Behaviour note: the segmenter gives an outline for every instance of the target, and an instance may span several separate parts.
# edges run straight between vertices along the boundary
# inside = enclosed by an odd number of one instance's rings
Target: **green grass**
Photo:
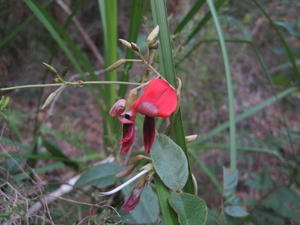
[[[238,170],[237,169],[237,158],[236,141],[235,110],[235,102],[234,91],[232,82],[232,78],[230,69],[230,65],[226,46],[224,36],[219,20],[214,4],[212,0],[207,0],[208,5],[211,12],[216,29],[220,44],[225,69],[226,83],[227,87],[228,103],[229,118],[230,146],[230,167],[232,171]]]

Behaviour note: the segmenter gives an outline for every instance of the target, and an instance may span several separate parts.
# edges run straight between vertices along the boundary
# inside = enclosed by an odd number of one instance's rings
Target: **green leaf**
[[[207,217],[208,212],[207,207],[205,201],[192,194],[184,193],[178,194],[180,193],[171,193],[171,194],[168,200],[171,206],[176,212],[178,216],[179,223],[182,225],[205,225]]]
[[[271,194],[268,198],[263,201],[263,206],[264,206],[275,211],[277,215],[280,215],[286,217],[295,221],[299,221],[300,219],[300,195],[295,191],[290,188],[281,188]]]
[[[238,172],[237,170],[233,171],[232,170],[227,168],[223,168],[223,182],[224,196],[227,198],[231,196],[235,193],[235,191],[238,181]]]
[[[116,179],[115,175],[121,171],[122,169],[123,168],[115,163],[104,163],[92,167],[82,174],[79,179],[76,183],[75,186],[88,185],[94,185],[98,187],[99,188],[103,188],[111,185],[115,183]]]
[[[188,164],[187,159],[184,153],[180,147],[173,141],[168,137],[164,135],[159,135],[156,139],[153,145],[151,152],[151,157],[153,160],[153,164],[156,171],[158,175],[161,179],[165,185],[171,189],[176,190],[182,189],[185,185],[188,178]]]
[[[147,185],[144,189],[140,199],[140,201],[134,210],[127,212],[121,212],[122,218],[126,224],[138,224],[155,223],[157,220],[159,216],[159,207],[158,200],[156,195],[153,191],[150,185]],[[125,195],[127,198],[129,196],[133,187],[133,185],[130,186],[132,187],[127,187],[122,190],[122,191]]]
[[[249,215],[247,211],[241,207],[239,206],[226,206],[225,209],[225,213],[230,216],[238,218],[243,217],[245,217]]]

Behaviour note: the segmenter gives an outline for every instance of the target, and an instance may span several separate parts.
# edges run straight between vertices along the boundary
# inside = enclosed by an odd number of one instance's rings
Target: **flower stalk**
[[[141,85],[141,83],[133,82],[115,81],[87,81],[77,80],[79,81],[69,82],[68,81],[56,83],[40,84],[32,84],[16,86],[4,88],[0,88],[0,91],[6,91],[18,89],[31,88],[51,87],[64,86],[73,86],[92,85],[116,84],[125,85],[133,85],[137,86]]]

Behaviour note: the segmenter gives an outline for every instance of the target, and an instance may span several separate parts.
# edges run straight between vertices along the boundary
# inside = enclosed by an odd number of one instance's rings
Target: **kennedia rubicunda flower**
[[[134,124],[137,111],[145,116],[143,127],[144,144],[145,150],[148,154],[151,148],[155,138],[155,117],[167,118],[176,110],[178,102],[177,95],[175,89],[166,81],[162,79],[157,78],[150,81],[145,87],[142,94],[133,104],[129,111],[125,113],[125,100],[123,99],[118,100],[113,106],[110,112],[111,115],[118,117],[120,121],[123,125],[123,137],[120,142],[121,146],[121,152],[125,152],[129,151],[133,143],[135,136],[135,128]]]
[[[144,143],[145,151],[148,153],[150,150],[154,141],[155,135],[155,117],[159,117],[166,118],[170,116],[176,109],[178,100],[177,99],[177,95],[175,89],[166,81],[158,78],[150,81],[150,82],[144,89],[143,93],[140,98],[135,101],[132,107],[132,111],[136,111],[146,116],[145,117],[143,127]]]

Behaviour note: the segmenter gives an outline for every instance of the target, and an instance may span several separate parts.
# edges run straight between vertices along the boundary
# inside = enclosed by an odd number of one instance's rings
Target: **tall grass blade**
[[[174,86],[176,86],[176,74],[173,59],[169,30],[167,22],[167,17],[165,1],[163,0],[151,0],[152,13],[154,18],[155,24],[159,25],[160,29],[159,39],[160,41],[159,55],[160,69],[162,71],[162,75]],[[177,113],[173,116],[171,126],[171,136],[176,143],[184,150],[187,156],[187,150],[186,146],[182,120],[181,119],[181,113],[180,108]],[[184,189],[185,191],[190,193],[194,193],[193,181],[190,173],[187,184]]]
[[[185,42],[185,45],[189,43],[198,32],[208,23],[211,18],[212,15],[211,12],[208,12],[198,24],[190,33],[187,38]],[[228,0],[217,0],[215,4],[215,8],[218,12],[219,8]]]
[[[241,146],[237,146],[237,150],[238,149],[242,151],[251,152],[265,153],[276,156],[277,157],[280,159],[282,159],[282,157],[280,153],[276,150],[266,149],[265,148]],[[190,150],[207,150],[214,149],[225,150],[229,150],[230,147],[226,145],[203,145],[199,144],[196,149],[196,145],[192,145],[194,146],[191,148],[188,149]]]
[[[227,88],[228,102],[229,118],[230,140],[230,166],[232,171],[235,171],[237,168],[237,161],[236,140],[236,136],[235,115],[234,103],[235,101],[234,96],[234,92],[232,84],[232,80],[229,61],[226,47],[222,29],[221,28],[218,16],[214,5],[213,0],[207,0],[207,2],[213,18],[219,39],[224,63],[226,79]]]
[[[236,116],[236,123],[251,116],[255,114],[266,107],[278,101],[282,98],[296,91],[298,89],[294,87],[292,87],[278,94],[271,97],[260,103],[256,105],[251,107],[244,112]],[[219,126],[215,128],[210,131],[203,137],[197,140],[193,143],[189,144],[189,148],[193,148],[197,145],[201,143],[203,143],[212,137],[218,134],[223,131],[229,127],[229,121],[226,121]]]
[[[72,11],[71,13],[66,20],[64,26],[64,28],[68,27],[71,23],[74,16],[77,14],[78,10],[80,10],[83,4],[86,0],[78,0],[74,3],[74,7],[70,10]]]
[[[187,14],[176,27],[174,33],[175,34],[176,34],[182,31],[186,25],[190,22],[195,15],[200,9],[204,4],[205,2],[205,0],[197,0]]]
[[[117,40],[118,36],[117,31],[117,0],[98,0],[99,5],[101,14],[101,19],[103,28],[104,42],[104,48],[105,68],[117,61]],[[105,86],[104,99],[105,97],[105,103],[111,106],[115,101],[117,97],[116,89],[116,85]],[[117,76],[116,70],[115,71],[107,72],[105,76],[106,80],[116,80]]]
[[[136,42],[138,37],[138,34],[143,18],[145,6],[145,1],[141,0],[132,0],[131,7],[132,9],[130,19],[129,32],[127,40],[130,42]],[[124,70],[121,76],[120,80],[124,81],[128,81],[129,79],[129,73],[131,69],[132,65],[132,62],[129,62],[124,65]],[[127,48],[125,58],[129,59],[133,58],[134,54],[133,51]],[[124,96],[126,92],[127,88],[126,86],[120,86],[119,92],[119,96]]]
[[[100,11],[102,24],[103,28],[104,42],[104,59],[106,68],[110,65],[117,61],[117,40],[118,36],[117,29],[117,0],[98,0],[98,3]],[[104,97],[105,107],[104,111],[102,115],[106,118],[106,123],[103,123],[104,136],[104,144],[110,146],[114,146],[115,140],[120,133],[120,126],[118,122],[108,114],[109,109],[117,99],[117,92],[116,85],[108,85],[104,87],[103,97]],[[110,72],[106,72],[105,79],[109,81],[117,80],[117,74],[116,70]]]

